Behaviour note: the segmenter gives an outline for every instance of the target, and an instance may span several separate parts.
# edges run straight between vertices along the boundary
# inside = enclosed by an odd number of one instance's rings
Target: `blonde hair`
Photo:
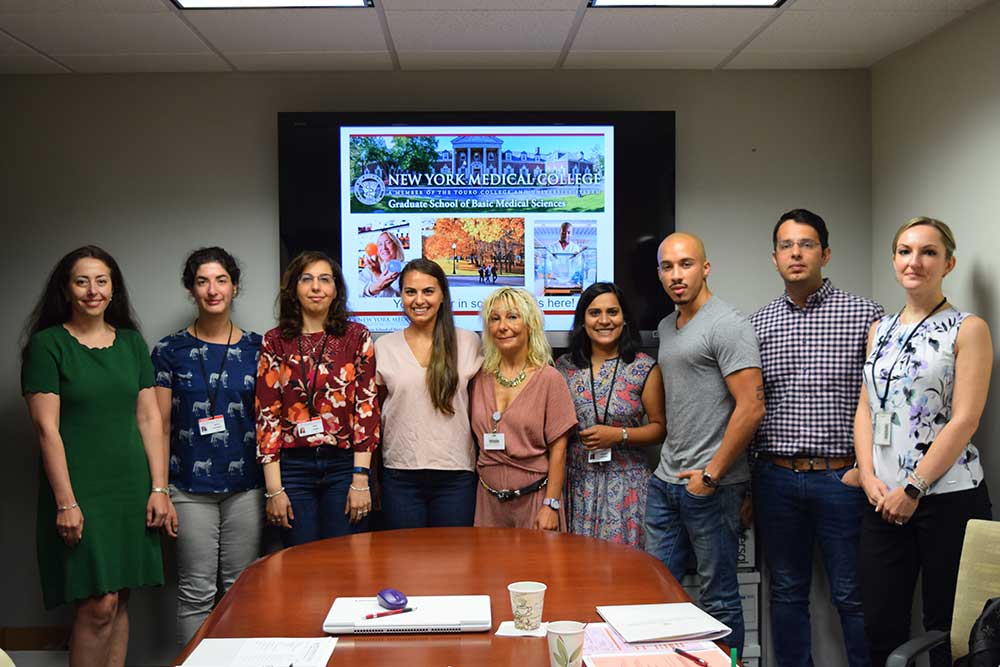
[[[930,226],[936,229],[939,233],[946,252],[946,259],[951,259],[956,249],[956,243],[954,234],[947,224],[939,220],[930,217],[920,216],[911,219],[902,225],[896,232],[893,238],[891,247],[893,256],[895,254],[899,239],[903,233],[913,227],[924,225]]]
[[[485,300],[481,314],[484,328],[483,344],[484,350],[484,358],[483,369],[488,372],[494,372],[499,368],[500,354],[492,338],[488,332],[488,319],[491,311],[499,305],[519,314],[523,319],[528,331],[528,354],[527,361],[529,365],[541,367],[552,363],[552,351],[544,335],[543,316],[534,297],[527,291],[521,288],[503,287],[491,293]]]
[[[405,260],[405,250],[402,243],[402,240],[393,233],[387,230],[385,230],[378,236],[385,235],[389,238],[395,249],[395,259],[401,260]]]

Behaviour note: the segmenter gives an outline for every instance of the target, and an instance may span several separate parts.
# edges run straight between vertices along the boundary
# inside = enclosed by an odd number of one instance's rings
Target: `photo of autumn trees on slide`
[[[524,286],[524,245],[525,219],[521,217],[478,217],[474,218],[439,218],[424,226],[422,244],[423,256],[439,264],[447,276],[451,286],[495,285],[500,286]]]

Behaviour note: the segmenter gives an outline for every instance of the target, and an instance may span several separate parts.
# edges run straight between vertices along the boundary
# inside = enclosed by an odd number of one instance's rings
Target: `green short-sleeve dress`
[[[136,420],[136,402],[140,390],[154,385],[153,370],[145,343],[137,331],[118,329],[114,343],[107,348],[89,348],[81,344],[61,325],[41,330],[31,338],[22,369],[22,393],[52,393],[60,395],[60,430],[73,490],[84,517],[82,541],[73,548],[67,547],[57,534],[55,526],[56,504],[42,465],[40,475],[36,541],[45,608],[122,589],[163,584],[163,569],[158,531],[146,527],[146,508],[151,486],[148,464]]]

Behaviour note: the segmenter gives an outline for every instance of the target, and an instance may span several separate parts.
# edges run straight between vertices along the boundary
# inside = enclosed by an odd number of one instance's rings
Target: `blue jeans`
[[[382,495],[382,506],[386,529],[432,527],[472,526],[475,512],[477,484],[477,477],[474,472],[461,470],[409,470],[384,468]]]
[[[809,602],[814,546],[818,541],[829,582],[832,600],[839,613],[848,661],[850,667],[866,667],[870,665],[866,639],[859,576],[859,543],[863,513],[868,505],[864,492],[859,488],[846,486],[841,480],[849,468],[831,471],[796,472],[759,459],[754,465],[753,482],[754,512],[769,575],[772,638],[779,667],[812,667]]]
[[[700,590],[700,604],[707,612],[732,629],[732,634],[721,640],[742,653],[744,641],[744,624],[737,577],[737,557],[740,532],[740,508],[746,492],[747,483],[720,486],[711,496],[696,496],[688,491],[686,485],[664,482],[654,475],[650,480],[644,525],[646,534],[646,551],[662,561],[679,582],[692,552],[696,558]]]
[[[353,451],[327,446],[283,450],[280,462],[282,484],[291,503],[294,516],[290,529],[282,529],[282,541],[285,548],[321,539],[342,536],[366,531],[368,527],[368,517],[353,525],[345,512],[348,491],[352,480]]]

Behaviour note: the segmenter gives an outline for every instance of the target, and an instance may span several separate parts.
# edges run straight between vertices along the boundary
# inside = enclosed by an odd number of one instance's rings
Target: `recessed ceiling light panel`
[[[247,9],[270,8],[354,8],[369,7],[373,6],[373,0],[172,0],[180,9]]]
[[[590,0],[590,7],[672,7],[695,8],[774,8],[780,6],[786,0]]]

